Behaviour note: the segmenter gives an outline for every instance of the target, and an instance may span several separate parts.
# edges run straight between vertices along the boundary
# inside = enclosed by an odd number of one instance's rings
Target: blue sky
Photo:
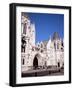
[[[36,44],[39,40],[39,42],[46,40],[49,40],[50,35],[51,36],[51,38],[54,32],[58,32],[60,37],[63,38],[64,36],[64,15],[62,14],[50,14],[36,13],[28,13],[28,15],[31,21],[31,23],[35,23],[36,35]]]

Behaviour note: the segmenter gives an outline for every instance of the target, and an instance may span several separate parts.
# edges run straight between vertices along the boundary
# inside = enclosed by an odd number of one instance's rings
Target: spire
[[[51,40],[51,34],[49,39]]]
[[[51,42],[51,34],[47,44],[47,50],[50,48]]]
[[[52,40],[55,40],[60,39],[58,32],[54,32]]]

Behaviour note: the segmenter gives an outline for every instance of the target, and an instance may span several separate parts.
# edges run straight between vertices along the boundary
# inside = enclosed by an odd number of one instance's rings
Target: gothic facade
[[[32,24],[29,18],[26,14],[22,13],[21,18],[21,26],[22,30],[21,35],[21,65],[22,69],[21,67],[22,72],[25,71],[39,68],[43,68],[41,69],[52,67],[52,66],[61,67],[64,65],[64,43],[63,41],[59,36],[57,32],[55,32],[53,36],[48,39],[50,40],[46,41],[42,41],[35,44],[36,37],[35,36],[36,34],[35,25],[33,22]]]

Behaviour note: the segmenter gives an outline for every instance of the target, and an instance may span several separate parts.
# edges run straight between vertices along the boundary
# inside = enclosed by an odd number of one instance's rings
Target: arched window
[[[56,43],[54,43],[54,47],[56,51]]]
[[[27,24],[28,23],[24,23],[23,30],[23,34],[26,34]]]
[[[27,46],[22,44],[21,47],[21,52],[25,52],[25,47]]]
[[[26,64],[25,63],[24,57],[22,60],[22,65]]]
[[[25,36],[23,36],[21,40],[22,44],[26,44]]]

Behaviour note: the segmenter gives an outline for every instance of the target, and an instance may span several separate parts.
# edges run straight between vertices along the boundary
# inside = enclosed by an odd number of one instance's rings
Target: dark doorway
[[[33,61],[33,65],[34,69],[37,69],[38,65],[38,60],[36,56],[35,57]]]
[[[60,67],[60,63],[58,61],[58,67]]]

